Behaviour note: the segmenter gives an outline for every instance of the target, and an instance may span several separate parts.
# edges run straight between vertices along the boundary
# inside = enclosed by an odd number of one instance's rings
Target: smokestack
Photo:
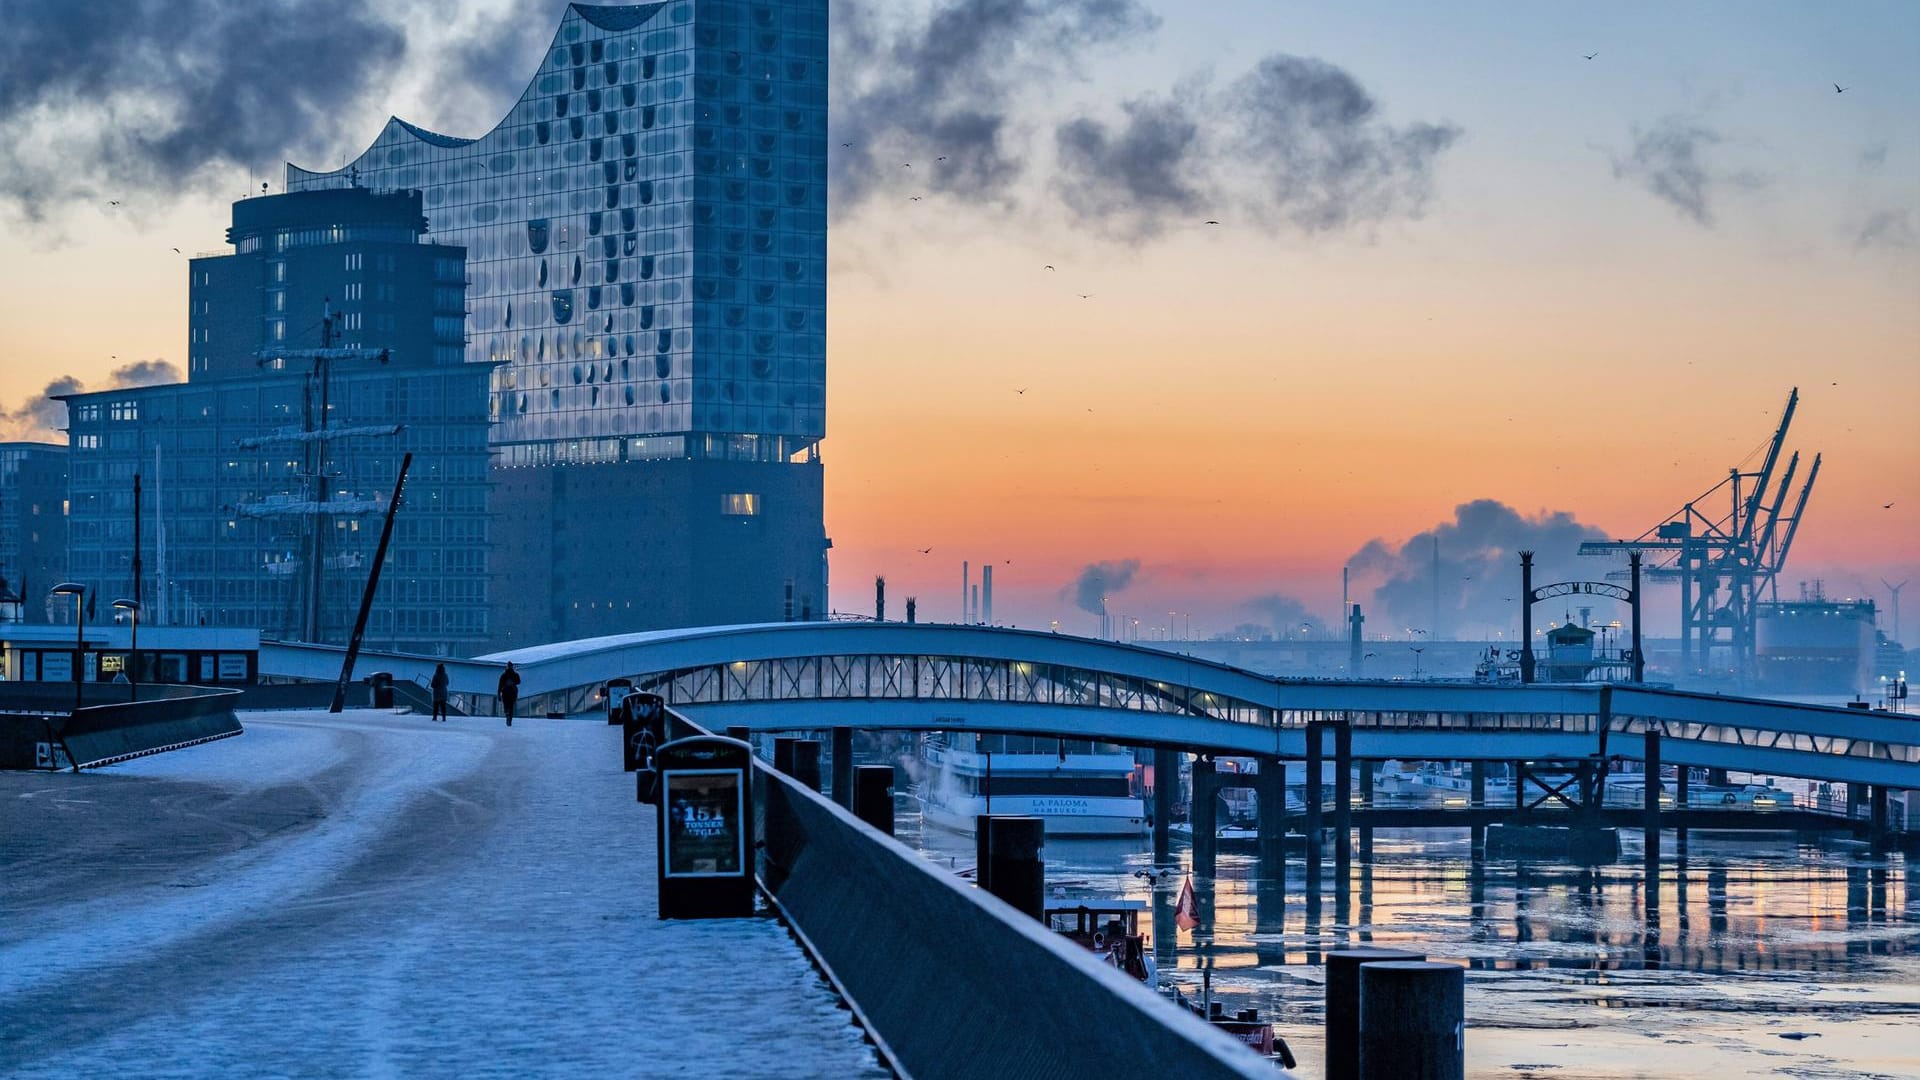
[[[968,621],[969,625],[974,625],[978,623],[978,615],[980,608],[980,604],[979,585],[974,585],[972,591],[971,605],[969,609],[969,617]]]
[[[1430,641],[1439,641],[1441,636],[1440,623],[1440,556],[1438,535],[1433,536],[1432,564],[1432,613],[1429,634]]]
[[[1363,662],[1363,637],[1362,630],[1364,619],[1360,604],[1350,604],[1348,617],[1349,635],[1349,672],[1356,677],[1360,675]]]
[[[875,621],[885,622],[885,581],[884,576],[877,576],[875,588]]]
[[[916,622],[917,606],[917,598],[909,596],[906,600],[905,611],[907,624],[913,624]]]
[[[982,598],[981,621],[987,625],[993,625],[992,604],[992,593],[993,567],[989,564],[983,566],[982,581]]]
[[[971,622],[970,615],[970,563],[963,560],[963,579],[961,599],[962,603],[959,620],[962,625]]]

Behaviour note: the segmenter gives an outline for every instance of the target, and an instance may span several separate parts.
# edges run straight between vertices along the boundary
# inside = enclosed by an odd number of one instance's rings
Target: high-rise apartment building
[[[489,404],[501,519],[495,542],[501,644],[519,644],[663,626],[814,617],[827,610],[819,442],[825,433],[827,138],[827,0],[677,0],[624,6],[570,5],[525,92],[494,129],[475,139],[439,135],[395,118],[353,163],[328,173],[288,166],[288,190],[420,190],[434,238],[468,250],[467,361],[492,366]]]
[[[68,483],[68,448],[62,445],[31,442],[0,442],[0,619],[45,620],[44,592],[60,581],[65,572],[66,506]]]
[[[232,254],[193,259],[190,266],[189,382],[68,396],[71,488],[67,575],[106,599],[134,596],[136,551],[142,561],[138,595],[146,624],[253,628],[273,638],[344,643],[351,630],[402,455],[415,455],[366,640],[375,647],[469,655],[491,643],[488,366],[464,363],[465,252],[457,246],[423,242],[426,223],[419,192],[381,193],[360,189],[244,199],[233,208]],[[134,530],[134,476],[140,476],[142,522],[137,548]]]

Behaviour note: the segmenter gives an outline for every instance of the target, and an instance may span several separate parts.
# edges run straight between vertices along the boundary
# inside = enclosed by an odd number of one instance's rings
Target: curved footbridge
[[[965,730],[1096,738],[1131,744],[1263,757],[1306,758],[1309,723],[1348,724],[1356,759],[1523,760],[1608,755],[1644,761],[1647,733],[1658,733],[1663,763],[1898,789],[1920,789],[1920,719],[1883,712],[1620,685],[1504,685],[1433,681],[1334,681],[1275,678],[1167,651],[1036,631],[932,624],[805,622],[654,631],[549,644],[448,663],[453,691],[479,712],[489,712],[500,670],[511,660],[521,675],[522,713],[585,711],[611,678],[629,678],[710,727],[740,726],[762,731],[831,728]],[[339,674],[340,649],[263,642],[260,670],[274,677],[328,680]],[[424,684],[441,658],[363,651],[356,676],[379,669]]]

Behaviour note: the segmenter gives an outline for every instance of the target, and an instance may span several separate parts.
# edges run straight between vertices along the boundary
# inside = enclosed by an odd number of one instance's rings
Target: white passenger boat
[[[916,792],[926,823],[971,836],[978,816],[986,814],[1042,817],[1047,837],[1139,837],[1148,829],[1133,752],[1112,744],[1027,737],[934,732],[926,736],[921,750],[927,776]]]

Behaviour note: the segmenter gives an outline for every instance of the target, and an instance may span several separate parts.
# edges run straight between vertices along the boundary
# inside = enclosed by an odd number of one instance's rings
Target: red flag
[[[1175,921],[1179,929],[1191,931],[1199,925],[1197,902],[1189,874],[1183,884],[1175,909]]]

